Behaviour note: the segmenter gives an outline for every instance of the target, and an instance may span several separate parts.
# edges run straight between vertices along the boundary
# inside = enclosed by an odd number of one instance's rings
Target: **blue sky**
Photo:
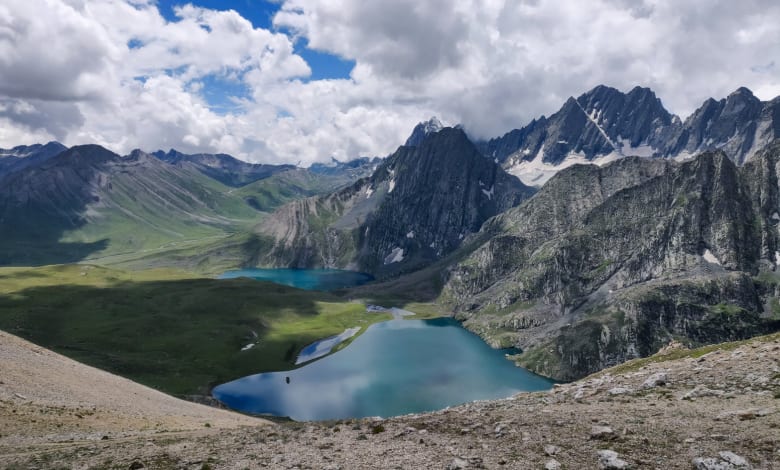
[[[174,22],[178,20],[175,14],[175,7],[188,3],[201,7],[220,11],[229,10],[234,10],[252,23],[255,28],[274,30],[273,18],[281,6],[277,3],[261,0],[196,0],[192,1],[170,0],[159,0],[157,4],[159,11],[167,21]],[[346,60],[332,54],[307,48],[309,42],[304,38],[300,38],[295,41],[295,53],[301,56],[311,68],[312,75],[302,81],[326,79],[348,79],[355,64],[353,60]],[[248,98],[250,91],[244,84],[234,80],[229,80],[217,75],[211,75],[201,80],[203,87],[201,94],[215,113],[239,112],[241,107],[235,103],[235,98]]]
[[[177,21],[174,11],[175,6],[189,3],[198,6],[215,10],[234,10],[252,23],[254,27],[274,30],[273,17],[279,9],[278,3],[261,0],[196,0],[192,1],[170,0],[158,0],[158,7],[161,14],[169,21]],[[308,42],[303,38],[296,41],[295,52],[304,58],[312,70],[311,80],[347,78],[355,64],[353,60],[344,60],[338,56],[307,48]]]

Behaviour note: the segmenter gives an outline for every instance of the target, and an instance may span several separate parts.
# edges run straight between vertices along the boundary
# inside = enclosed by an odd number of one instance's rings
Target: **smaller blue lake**
[[[461,327],[457,321],[449,318],[430,320],[392,320],[372,325],[345,349],[295,370],[252,375],[213,388],[213,396],[232,408],[246,412],[290,417],[297,421],[352,418],[374,416],[388,417],[411,413],[436,410],[476,400],[505,398],[519,392],[551,389],[553,382],[516,366],[505,358],[505,351],[494,350],[477,336]]]
[[[330,269],[244,269],[228,271],[219,276],[219,279],[230,279],[244,277],[272,282],[302,289],[328,291],[357,286],[365,284],[373,280],[373,277],[369,274],[351,271]]]

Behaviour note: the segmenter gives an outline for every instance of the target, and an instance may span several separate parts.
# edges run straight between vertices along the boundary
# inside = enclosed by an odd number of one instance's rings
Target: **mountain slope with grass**
[[[195,170],[230,187],[240,187],[264,179],[281,172],[296,169],[293,165],[256,164],[243,161],[226,154],[185,154],[172,149],[166,153],[161,150],[152,153],[153,156],[163,161],[180,168]]]
[[[5,174],[0,192],[0,265],[32,265],[74,262],[84,260],[109,263],[134,261],[144,267],[138,260],[151,259],[152,265],[164,264],[164,260],[154,261],[157,257],[201,246],[219,246],[222,239],[227,246],[234,243],[231,238],[247,239],[258,222],[276,208],[291,200],[327,192],[352,182],[346,175],[316,175],[306,170],[274,167],[265,174],[252,174],[257,179],[237,187],[228,186],[187,159],[172,165],[137,150],[124,158],[96,145],[77,146],[53,156],[46,153],[51,145],[31,148],[37,153],[18,158],[30,163]],[[233,267],[242,266],[251,261],[251,256],[237,258]],[[248,172],[238,172],[247,177]]]
[[[220,280],[198,277],[185,272],[167,269],[127,272],[88,265],[70,265],[35,268],[0,268],[0,329],[82,362],[123,376],[174,395],[208,395],[211,386],[256,373],[294,368],[297,355],[307,344],[357,326],[362,328],[390,317],[383,314],[367,314],[364,303],[346,301],[329,293],[305,291],[275,284],[246,279]],[[249,343],[251,348],[242,350]]]

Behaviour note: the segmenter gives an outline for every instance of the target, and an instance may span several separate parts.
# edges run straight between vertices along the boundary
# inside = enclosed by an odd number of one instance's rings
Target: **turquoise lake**
[[[244,412],[288,416],[296,421],[338,419],[374,416],[388,417],[411,413],[437,410],[475,400],[505,398],[519,392],[545,390],[552,387],[553,382],[516,366],[504,357],[505,351],[494,350],[477,336],[461,327],[457,321],[445,317],[432,320],[393,320],[372,325],[346,348],[295,370],[252,375],[213,388],[212,395],[230,407]]]
[[[373,281],[372,275],[352,271],[329,269],[245,269],[228,271],[219,276],[220,279],[229,279],[243,277],[267,281],[307,290],[318,290],[327,291],[357,286]]]

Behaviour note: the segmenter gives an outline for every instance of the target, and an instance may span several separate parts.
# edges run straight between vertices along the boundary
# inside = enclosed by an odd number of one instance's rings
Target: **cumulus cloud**
[[[0,147],[56,138],[70,145],[94,141],[118,151],[175,147],[183,151],[227,152],[252,161],[303,163],[391,153],[418,121],[435,114],[450,123],[462,123],[475,138],[496,136],[558,109],[568,96],[579,94],[601,83],[627,90],[637,85],[652,87],[670,110],[685,117],[708,97],[722,97],[740,86],[747,86],[765,100],[780,94],[780,76],[775,65],[780,59],[780,5],[772,0],[719,1],[625,0],[429,0],[281,0],[272,30],[257,28],[234,11],[217,11],[186,4],[176,7],[174,22],[163,18],[152,0],[5,0],[0,7]],[[312,69],[294,50],[297,43],[356,62],[350,78],[308,81]],[[208,99],[213,78],[239,85],[246,92],[231,98],[235,106],[217,108]]]

